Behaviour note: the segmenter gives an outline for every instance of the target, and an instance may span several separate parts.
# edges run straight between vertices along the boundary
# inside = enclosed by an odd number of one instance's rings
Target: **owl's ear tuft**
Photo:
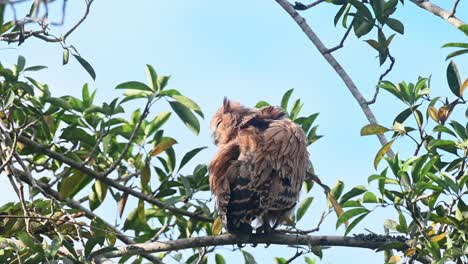
[[[225,113],[230,111],[231,109],[231,104],[230,100],[226,97],[224,97],[223,102],[223,109]]]

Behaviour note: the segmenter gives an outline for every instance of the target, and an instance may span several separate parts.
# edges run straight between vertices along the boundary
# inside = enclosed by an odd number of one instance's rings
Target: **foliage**
[[[119,84],[114,89],[123,90],[123,96],[100,104],[95,101],[96,92],[84,83],[81,98],[70,96],[54,97],[49,86],[31,77],[30,72],[45,70],[45,66],[27,66],[26,58],[19,56],[16,64],[9,69],[0,63],[0,151],[1,171],[5,172],[19,200],[0,205],[0,263],[40,263],[66,259],[75,263],[91,262],[99,254],[115,250],[119,240],[125,244],[181,239],[209,235],[218,235],[223,231],[210,200],[207,165],[190,162],[207,147],[196,146],[185,154],[175,151],[179,142],[164,125],[175,116],[196,136],[200,131],[200,120],[204,115],[199,105],[178,90],[169,88],[170,76],[160,76],[152,65],[146,65],[147,82],[130,81]],[[336,228],[345,225],[345,236],[376,210],[393,210],[393,219],[382,220],[386,235],[399,235],[404,238],[384,245],[378,250],[385,250],[386,263],[425,261],[466,263],[468,253],[468,207],[465,200],[468,190],[468,112],[464,95],[468,80],[462,78],[455,62],[450,61],[446,68],[447,83],[451,96],[431,97],[430,78],[418,77],[414,83],[382,80],[395,63],[389,48],[395,36],[404,35],[405,27],[396,15],[396,10],[403,5],[404,0],[327,0],[328,4],[338,6],[333,21],[347,30],[340,46],[352,30],[357,38],[374,35],[363,41],[377,51],[380,65],[391,60],[389,68],[379,79],[377,91],[384,90],[405,106],[390,125],[370,124],[361,129],[362,136],[391,133],[391,140],[377,151],[373,164],[378,173],[368,177],[369,187],[361,185],[348,187],[340,180],[331,188],[320,182],[311,167],[304,184],[304,195],[287,227],[280,231],[298,235],[313,232],[296,229],[295,223],[303,220],[314,200],[310,192],[315,181],[325,190],[329,210],[323,213],[317,224],[318,229],[326,216],[334,210],[337,215]],[[21,44],[30,37],[59,44],[63,50],[62,63],[67,65],[71,55],[94,80],[97,75],[91,64],[81,56],[76,47],[66,42],[67,38],[86,18],[93,0],[86,0],[85,14],[68,31],[56,36],[49,31],[48,13],[42,14],[54,1],[31,1],[30,11],[23,19],[6,21],[5,8],[24,1],[0,4],[0,41]],[[181,263],[207,263],[209,254],[214,255],[215,264],[227,263],[225,259],[214,247],[194,248],[188,253],[166,252],[156,257],[144,254],[120,258],[120,262],[142,263],[144,259],[171,260]],[[289,89],[282,97],[280,104],[290,118],[302,127],[310,145],[321,138],[314,123],[319,114],[301,115],[304,99],[291,100],[293,89]],[[97,212],[108,203],[116,203],[121,223],[117,225],[109,224]],[[288,260],[282,257],[275,258],[275,263],[289,263],[306,252],[322,258],[322,247],[310,245],[306,248],[297,247],[297,254]],[[446,56],[448,60],[468,53],[467,42],[450,42],[442,47],[457,49]],[[390,150],[401,142],[414,142],[413,156],[402,154],[390,155]],[[258,263],[254,256],[242,248],[238,254],[248,263]],[[295,3],[296,11],[309,9],[303,3]],[[166,110],[156,114],[150,112],[155,105]],[[270,105],[265,101],[258,101],[256,108]],[[468,36],[467,24],[458,28]],[[305,263],[316,263],[315,259],[304,257]],[[30,186],[27,193],[23,185]]]
[[[466,102],[463,97],[466,86],[462,86],[455,62],[450,62],[447,68],[447,84],[455,98],[442,100],[438,97],[430,97],[429,79],[420,77],[415,84],[402,82],[398,84],[383,80],[381,87],[403,102],[407,108],[397,115],[391,128],[378,125],[369,125],[362,128],[361,135],[369,135],[381,133],[393,132],[391,143],[408,138],[414,142],[414,155],[405,159],[399,155],[387,158],[387,165],[380,173],[372,175],[368,178],[368,183],[377,182],[379,194],[368,191],[365,187],[354,189],[343,195],[340,201],[343,207],[352,207],[338,219],[337,226],[345,220],[355,217],[353,222],[346,231],[347,234],[355,222],[359,222],[367,215],[379,207],[394,207],[396,218],[385,220],[384,227],[389,230],[403,234],[410,240],[405,244],[396,244],[386,248],[404,249],[404,256],[408,259],[430,256],[438,263],[453,261],[460,264],[466,261],[467,250],[468,208],[465,201],[468,193],[468,174],[467,170],[468,152],[468,128]],[[375,168],[389,148],[384,145],[375,158]],[[357,195],[358,199],[351,200],[346,199]],[[457,119],[465,120],[466,124],[460,123]],[[461,113],[456,113],[463,106]]]

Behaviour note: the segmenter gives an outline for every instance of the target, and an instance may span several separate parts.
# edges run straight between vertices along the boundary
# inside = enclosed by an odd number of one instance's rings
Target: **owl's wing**
[[[252,229],[250,224],[255,216],[258,206],[258,202],[255,202],[255,193],[252,187],[252,171],[248,163],[252,161],[246,160],[246,153],[242,153],[243,149],[237,140],[230,144],[222,146],[211,162],[210,167],[210,187],[215,197],[217,208],[222,221],[227,230],[232,233],[251,233]]]
[[[309,166],[309,161],[307,149],[306,137],[301,127],[289,119],[281,119],[279,120],[272,120],[269,125],[262,133],[262,144],[258,147],[253,160],[255,175],[258,175],[255,188],[259,190],[263,190],[260,199],[260,206],[266,210],[288,211],[294,207],[298,199],[299,193],[303,183],[306,172]]]

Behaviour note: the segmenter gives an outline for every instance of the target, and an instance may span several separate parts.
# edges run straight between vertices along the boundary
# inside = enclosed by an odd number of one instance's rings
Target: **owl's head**
[[[239,129],[240,124],[245,116],[250,115],[256,110],[242,106],[240,103],[224,98],[222,106],[218,110],[213,117],[210,124],[211,130],[213,134],[214,140],[216,145],[221,144],[225,144],[235,138]]]

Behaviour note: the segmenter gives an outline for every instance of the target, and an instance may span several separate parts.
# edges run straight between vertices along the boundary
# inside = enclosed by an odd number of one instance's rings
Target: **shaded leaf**
[[[73,55],[78,61],[82,66],[89,74],[93,79],[94,81],[96,78],[96,74],[93,68],[85,59],[78,55],[73,54]]]
[[[183,167],[196,155],[201,151],[204,149],[208,148],[206,147],[199,147],[201,148],[196,148],[186,153],[182,159],[179,168],[179,170]]]
[[[461,82],[458,70],[456,64],[452,61],[451,61],[448,66],[447,69],[447,79],[449,87],[452,92],[455,96],[459,97],[461,96],[460,91],[461,86]]]
[[[296,221],[299,221],[304,215],[307,211],[311,204],[313,200],[313,197],[308,197],[302,201],[299,206],[297,210],[296,219]]]

